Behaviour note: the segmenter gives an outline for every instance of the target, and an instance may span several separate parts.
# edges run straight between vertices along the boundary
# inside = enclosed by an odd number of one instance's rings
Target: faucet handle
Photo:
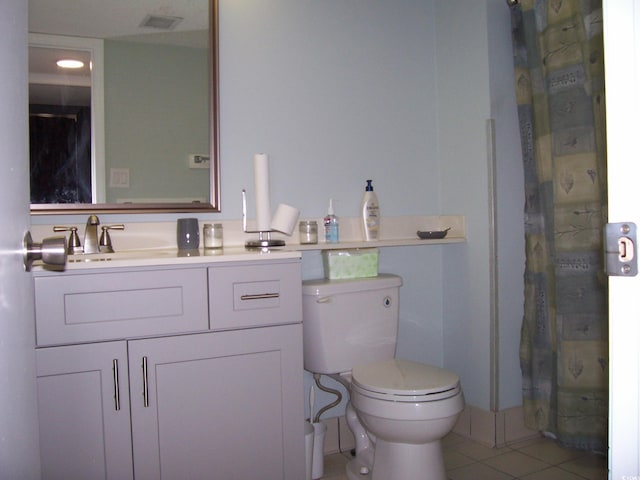
[[[67,247],[67,253],[70,255],[74,254],[83,253],[83,249],[77,232],[78,228],[74,226],[69,227],[65,226],[54,226],[52,231],[56,232],[71,231]]]
[[[116,224],[112,225],[103,225],[101,228],[102,230],[99,242],[99,251],[102,253],[112,253],[114,252],[110,235],[108,230],[124,230],[125,228],[124,224]]]

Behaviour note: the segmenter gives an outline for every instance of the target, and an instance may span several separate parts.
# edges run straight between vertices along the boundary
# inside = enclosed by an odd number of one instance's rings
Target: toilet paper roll
[[[275,214],[271,223],[271,230],[276,230],[290,236],[293,232],[297,224],[300,212],[297,208],[284,204],[279,204]]]
[[[257,231],[269,231],[271,222],[270,202],[269,179],[269,159],[267,154],[261,153],[254,155],[254,177],[255,193],[256,215]]]

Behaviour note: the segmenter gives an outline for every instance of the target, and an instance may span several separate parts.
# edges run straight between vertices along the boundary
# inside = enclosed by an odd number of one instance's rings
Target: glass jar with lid
[[[318,244],[318,230],[317,221],[299,221],[299,229],[300,243],[301,245],[310,244]]]
[[[223,248],[223,227],[221,223],[216,223],[214,224],[205,224],[203,229],[204,247],[206,249],[219,249]]]

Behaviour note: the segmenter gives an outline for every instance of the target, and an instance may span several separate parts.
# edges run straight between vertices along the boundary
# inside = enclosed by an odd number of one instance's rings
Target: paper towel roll
[[[284,204],[279,204],[275,214],[271,223],[271,230],[275,230],[286,234],[287,235],[291,235],[296,227],[300,212],[297,208]]]
[[[254,181],[255,187],[256,221],[258,231],[269,231],[271,222],[270,202],[269,179],[269,160],[267,154],[260,153],[254,155]]]

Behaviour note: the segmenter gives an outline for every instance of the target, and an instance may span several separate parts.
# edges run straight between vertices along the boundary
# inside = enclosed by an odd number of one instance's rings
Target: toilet
[[[453,427],[465,405],[458,375],[438,367],[395,358],[398,323],[400,276],[380,273],[377,277],[343,280],[308,280],[303,282],[303,324],[304,368],[311,372],[330,376],[346,386],[350,396],[346,411],[347,422],[356,439],[356,457],[347,463],[347,477],[351,480],[447,480],[440,441]]]

